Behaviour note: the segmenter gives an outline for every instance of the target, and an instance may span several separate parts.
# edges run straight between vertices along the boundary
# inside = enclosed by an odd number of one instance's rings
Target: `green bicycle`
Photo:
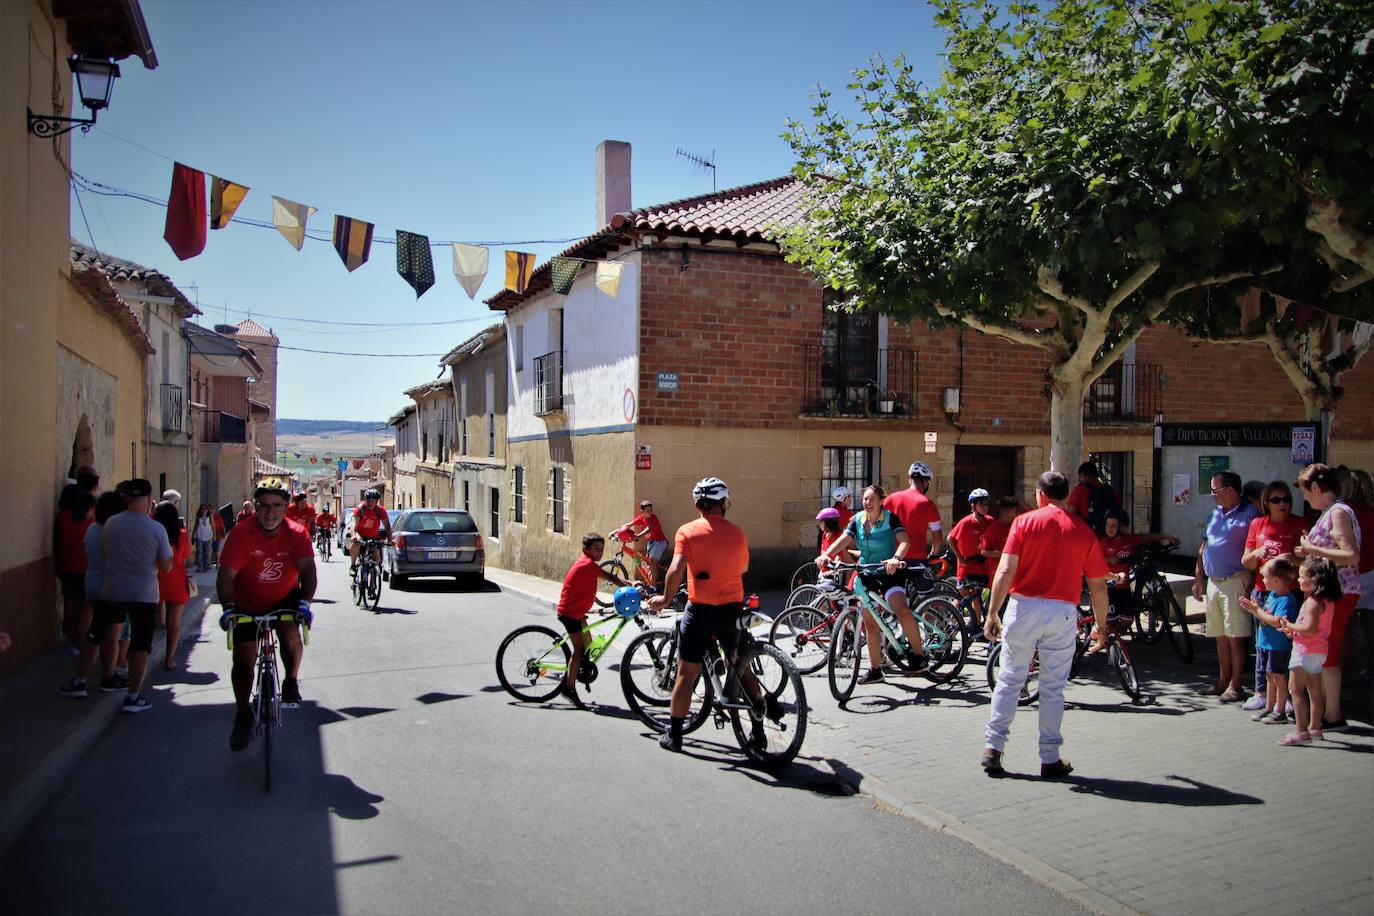
[[[867,640],[863,617],[867,613],[877,624],[883,644],[883,655],[886,661],[907,672],[915,672],[907,652],[908,643],[887,601],[870,588],[871,576],[883,572],[884,564],[836,564],[833,571],[858,570],[853,594],[859,598],[860,606],[843,612],[835,622],[827,664],[831,693],[841,706],[847,703],[858,683]],[[957,676],[964,666],[967,657],[969,637],[954,603],[941,594],[926,598],[912,608],[912,613],[921,634],[926,656],[926,668],[922,673],[932,682],[945,683]]]

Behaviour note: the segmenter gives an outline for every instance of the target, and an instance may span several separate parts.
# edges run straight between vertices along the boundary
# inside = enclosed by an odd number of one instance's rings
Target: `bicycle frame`
[[[630,544],[612,536],[611,540],[617,544],[617,550],[612,560],[626,565],[629,572],[631,581],[650,581],[647,577],[649,560],[646,555],[637,550]],[[622,558],[629,557],[629,563],[625,564]]]
[[[585,661],[595,663],[601,658],[619,635],[632,620],[642,629],[647,629],[647,625],[638,616],[627,618],[616,615],[608,615],[590,624],[584,624],[583,633],[590,634],[611,624],[615,624],[611,632],[594,635],[583,656]],[[566,672],[569,665],[561,658],[561,651],[571,636],[566,634],[563,638],[553,643],[545,653],[531,662],[538,665],[543,671]]]
[[[872,617],[878,627],[883,639],[897,650],[903,651],[900,639],[886,623],[878,608],[895,618],[895,613],[886,599],[871,592],[862,581],[861,576],[854,579],[854,588],[845,590],[850,594],[858,598],[862,608],[861,617],[865,613]],[[944,634],[915,613],[916,608],[912,607],[908,609],[922,635],[923,644],[928,652],[933,644],[936,649],[942,648]]]

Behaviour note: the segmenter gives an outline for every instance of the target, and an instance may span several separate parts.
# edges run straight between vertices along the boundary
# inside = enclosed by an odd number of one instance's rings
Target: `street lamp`
[[[77,77],[78,90],[82,104],[92,112],[90,119],[72,118],[54,115],[38,115],[28,109],[28,131],[43,138],[60,135],[69,132],[79,126],[86,133],[95,122],[98,111],[108,107],[114,80],[121,75],[119,68],[115,61],[72,54],[68,59],[69,67]]]

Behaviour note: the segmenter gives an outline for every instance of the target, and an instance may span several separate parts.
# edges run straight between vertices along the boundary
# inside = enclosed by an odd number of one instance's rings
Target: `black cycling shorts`
[[[689,601],[680,622],[679,658],[685,662],[700,664],[704,661],[707,650],[713,638],[729,653],[734,651],[738,638],[737,620],[744,612],[742,603],[719,605],[696,604]]]
[[[584,632],[586,628],[586,622],[585,617],[573,617],[558,615],[557,618],[569,635],[574,635]]]
[[[233,630],[233,645],[237,646],[245,643],[255,643],[257,639],[257,625],[250,623],[241,623],[236,625]],[[301,590],[296,587],[282,600],[267,611],[283,610],[297,611],[301,597]],[[248,609],[239,607],[235,610],[245,614],[259,614],[268,612]],[[281,621],[275,621],[269,625],[272,629],[277,630]]]

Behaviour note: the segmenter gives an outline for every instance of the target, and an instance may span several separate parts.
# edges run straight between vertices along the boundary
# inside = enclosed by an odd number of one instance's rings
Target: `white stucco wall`
[[[629,428],[637,417],[638,383],[639,254],[631,251],[618,260],[625,265],[617,296],[613,298],[596,287],[594,269],[584,267],[568,296],[547,292],[508,314],[506,332],[512,344],[507,348],[509,408],[507,435],[513,441],[546,435],[549,423],[533,413],[534,359],[558,348],[556,322],[551,320],[551,310],[563,309],[564,401],[565,427],[575,433]],[[523,338],[521,347],[513,343]]]

